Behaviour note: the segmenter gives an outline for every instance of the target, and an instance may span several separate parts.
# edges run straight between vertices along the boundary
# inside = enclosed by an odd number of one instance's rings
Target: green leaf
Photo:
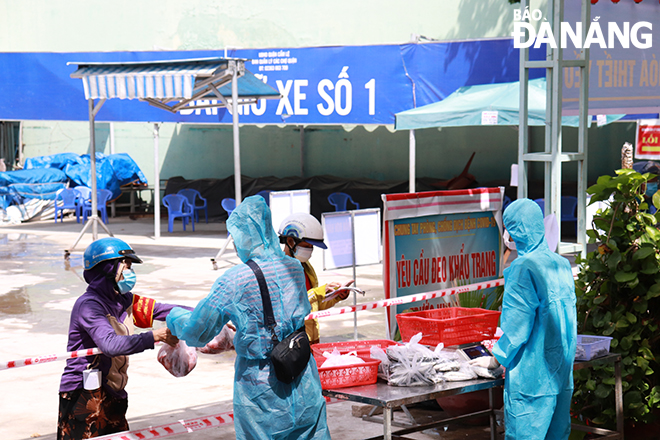
[[[629,323],[626,319],[622,318],[616,322],[616,328],[617,330],[629,327]]]
[[[649,363],[647,360],[640,356],[639,355],[636,359],[636,364],[641,370],[646,371],[649,365]]]
[[[643,300],[638,301],[633,304],[633,309],[638,313],[645,313],[648,309],[648,303],[646,299],[641,299]]]
[[[599,398],[604,399],[610,395],[612,387],[603,384],[599,384],[594,392],[595,396]]]
[[[607,259],[607,267],[611,270],[616,270],[617,267],[621,260],[621,253],[617,250],[616,250],[611,253]]]
[[[620,340],[620,347],[625,351],[629,351],[632,346],[632,338],[628,337],[625,337]]]
[[[629,272],[619,271],[615,274],[615,278],[617,282],[622,283],[627,283],[633,281],[636,277],[637,279],[637,274],[633,272]]]
[[[655,208],[660,208],[660,192],[656,192],[653,196],[652,198],[652,202]]]
[[[650,287],[646,295],[646,299],[651,299],[660,296],[660,284],[656,283]]]
[[[637,317],[633,314],[629,312],[627,312],[626,315],[626,319],[632,324],[636,323],[637,321]]]
[[[660,267],[658,265],[657,261],[648,259],[644,261],[640,270],[641,273],[648,275],[652,275],[657,273],[660,271]]]
[[[605,301],[608,297],[603,295],[601,295],[594,298],[593,303],[596,305],[600,304]]]
[[[649,402],[650,406],[656,405],[656,404],[660,403],[660,386],[655,386],[651,391],[649,395]]]
[[[643,259],[649,256],[650,255],[655,253],[655,249],[651,247],[646,246],[640,248],[634,253],[633,258],[633,259],[638,260]]]
[[[613,334],[616,329],[613,323],[608,323],[608,324],[602,332],[604,336],[609,336]]]
[[[623,401],[624,399],[624,407],[635,404],[640,403],[642,403],[642,396],[640,392],[635,390],[634,391],[630,391],[624,394]]]
[[[660,240],[660,231],[654,226],[646,226],[646,231],[649,236],[655,241],[656,241]]]

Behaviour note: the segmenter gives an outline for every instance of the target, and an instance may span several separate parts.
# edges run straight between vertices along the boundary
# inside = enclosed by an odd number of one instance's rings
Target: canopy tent
[[[516,81],[507,83],[478,85],[462,87],[441,101],[401,112],[395,114],[395,126],[397,130],[442,127],[493,125],[519,125],[520,93],[520,83]],[[546,78],[539,78],[529,81],[528,104],[528,126],[544,126],[546,122]],[[577,116],[563,116],[562,125],[575,127],[579,125]],[[607,115],[607,123],[620,119],[623,115]]]
[[[234,150],[235,196],[237,204],[242,200],[241,187],[240,155],[238,119],[238,105],[255,103],[259,99],[280,99],[280,93],[261,81],[245,69],[245,59],[231,58],[204,58],[200,59],[136,62],[106,63],[69,62],[79,67],[70,77],[82,79],[85,96],[89,104],[91,175],[92,189],[92,216],[71,248],[65,251],[65,257],[72,251],[91,223],[93,230],[93,239],[97,239],[97,224],[101,225],[108,234],[113,235],[97,217],[95,145],[95,117],[106,99],[138,99],[165,110],[176,112],[185,109],[224,107],[229,108],[232,115]],[[154,124],[154,161],[155,169],[154,196],[154,225],[156,238],[160,237],[160,202],[158,144],[158,124]]]

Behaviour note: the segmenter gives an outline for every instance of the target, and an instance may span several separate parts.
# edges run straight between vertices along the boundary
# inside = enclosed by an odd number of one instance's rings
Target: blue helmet
[[[86,249],[84,253],[84,269],[87,270],[91,269],[100,262],[115,259],[127,258],[136,263],[142,263],[142,261],[128,244],[122,240],[112,237],[106,237],[92,242]]]

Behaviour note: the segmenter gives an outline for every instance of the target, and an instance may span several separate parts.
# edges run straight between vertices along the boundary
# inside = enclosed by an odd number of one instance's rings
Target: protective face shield
[[[135,272],[131,269],[126,269],[122,271],[123,279],[117,281],[117,285],[120,293],[123,294],[129,293],[134,287],[136,283],[136,276]]]
[[[303,263],[308,261],[311,257],[313,251],[313,247],[308,247],[296,246],[294,254],[295,258],[299,260],[299,261]]]

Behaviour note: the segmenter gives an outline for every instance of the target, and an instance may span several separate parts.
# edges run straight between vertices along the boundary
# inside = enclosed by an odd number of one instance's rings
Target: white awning
[[[237,69],[238,77],[238,100],[275,99],[281,98],[279,92],[261,81],[244,68],[244,60],[232,58],[205,58],[203,59],[176,60],[149,62],[101,63],[71,62],[67,64],[77,64],[78,68],[70,77],[82,79],[86,99],[108,99],[112,98],[144,100],[155,106],[175,112],[184,107],[194,108],[192,101],[206,98],[218,99],[217,107],[225,107],[231,95],[231,88],[227,85],[231,82],[233,69]]]

